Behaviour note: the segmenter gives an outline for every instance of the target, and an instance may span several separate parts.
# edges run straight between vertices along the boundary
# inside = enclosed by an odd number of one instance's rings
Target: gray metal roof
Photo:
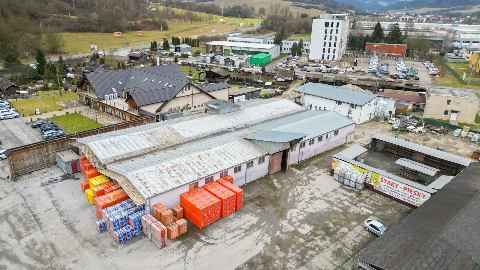
[[[230,88],[230,85],[225,81],[217,83],[200,84],[196,84],[196,86],[205,92],[209,92],[221,90]]]
[[[395,163],[403,167],[416,171],[429,176],[434,176],[440,170],[433,167],[414,161],[407,158],[399,158]]]
[[[379,140],[404,147],[408,149],[412,150],[431,156],[447,161],[464,166],[468,166],[471,162],[471,160],[466,158],[461,157],[447,152],[442,151],[418,144],[410,142],[400,139],[385,135],[381,134],[374,134],[373,139]]]
[[[240,110],[234,112],[223,114],[206,114],[149,124],[78,139],[78,142],[87,146],[102,164],[110,163],[118,160],[132,158],[139,155],[143,155],[183,143],[193,139],[207,136],[218,132],[237,128],[241,128],[303,110],[300,106],[290,101],[283,99],[269,99],[267,100],[260,100],[242,105]]]
[[[274,131],[270,134],[275,137],[277,132],[300,133],[305,135],[305,140],[325,134],[346,126],[353,125],[355,124],[352,120],[333,111],[317,111],[314,110],[310,111],[306,111],[291,115],[262,124],[254,127],[257,130],[262,131]]]
[[[264,131],[260,131],[249,134],[244,137],[244,138],[248,139],[261,141],[276,142],[282,143],[289,142],[300,139],[304,138],[307,134],[290,132],[275,131],[268,130]]]
[[[349,147],[333,155],[333,157],[340,157],[340,156],[347,159],[354,159],[360,155],[368,151],[369,150],[365,148],[358,144],[354,144]]]
[[[294,91],[301,93],[316,96],[324,98],[331,100],[339,101],[351,104],[363,106],[372,100],[377,96],[370,93],[351,90],[343,87],[335,86],[319,83],[308,83],[302,86],[301,86]]]
[[[474,163],[465,169],[420,207],[414,211],[398,224],[391,226],[385,234],[375,240],[358,254],[358,260],[389,270],[471,270],[480,268],[480,183],[477,178],[480,173],[480,163]]]
[[[465,89],[454,88],[446,87],[437,87],[433,88],[427,88],[427,93],[430,95],[436,95],[449,96],[463,98],[474,99],[478,99],[478,98],[473,91]]]
[[[183,88],[188,84],[188,80],[176,64],[155,66],[139,69],[133,69],[109,71],[101,70],[90,73],[86,75],[91,85],[95,91],[98,99],[103,100],[105,95],[116,94],[119,96],[125,91],[129,92],[137,105],[142,106],[163,102],[170,100]]]
[[[434,181],[427,186],[429,187],[438,190],[439,190],[445,186],[447,184],[453,179],[454,179],[454,176],[442,175],[439,177]]]

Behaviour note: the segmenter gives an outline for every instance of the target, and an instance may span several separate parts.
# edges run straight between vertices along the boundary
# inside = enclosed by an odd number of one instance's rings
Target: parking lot
[[[245,205],[242,210],[201,230],[195,228],[189,223],[189,232],[170,242],[165,249],[159,250],[146,238],[139,237],[123,246],[118,245],[110,235],[98,233],[95,228],[95,210],[86,201],[79,184],[79,176],[65,176],[58,168],[54,167],[20,177],[16,183],[8,182],[3,178],[0,183],[0,253],[5,255],[0,258],[0,267],[28,269],[120,269],[142,268],[177,269],[355,269],[354,256],[376,236],[363,230],[361,223],[368,217],[375,217],[389,225],[397,223],[410,212],[410,208],[367,190],[359,192],[341,185],[328,174],[332,154],[341,149],[336,149],[291,168],[287,173],[278,173],[258,180],[244,187]]]

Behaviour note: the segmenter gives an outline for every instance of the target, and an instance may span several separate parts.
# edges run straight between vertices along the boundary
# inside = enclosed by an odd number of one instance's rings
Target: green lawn
[[[480,75],[474,73],[470,78],[470,69],[467,63],[441,63],[445,66],[442,70],[441,76],[434,79],[435,83],[440,86],[446,86],[456,88],[460,88],[476,90],[480,90]],[[447,65],[456,72],[459,76],[454,76],[446,67]],[[467,74],[465,81],[458,80],[458,77],[463,78],[463,73]],[[468,83],[470,79],[470,84]]]
[[[67,133],[72,134],[84,131],[98,128],[103,126],[96,121],[77,113],[71,113],[64,115],[60,116],[56,116],[48,119],[56,123],[60,126],[64,128]]]
[[[52,91],[37,92],[38,97],[34,97],[27,99],[10,100],[14,108],[23,116],[29,116],[34,115],[35,109],[40,109],[41,113],[56,111],[64,109],[64,107],[58,104],[58,102],[76,100],[77,98],[77,94],[72,92],[63,93],[62,97],[57,90],[50,90]]]
[[[163,38],[168,38],[172,36],[188,37],[195,36],[220,34],[238,29],[238,25],[230,23],[201,22],[197,23],[183,22],[168,22],[169,30],[163,31],[144,31],[144,35],[140,36],[134,31],[123,33],[122,37],[114,37],[112,33],[80,32],[66,32],[62,33],[65,43],[64,54],[73,54],[86,53],[90,52],[90,45],[93,44],[97,45],[98,50],[108,50],[116,48],[122,48],[128,46],[135,46],[148,44],[154,40],[162,42]]]
[[[311,37],[311,34],[309,33],[305,33],[307,34],[295,34],[289,37],[288,39],[295,40],[297,40],[310,41]]]
[[[181,69],[183,73],[187,76],[189,76],[191,72],[192,76],[192,80],[194,81],[198,81],[199,79],[199,77],[200,71],[196,69],[198,68],[187,66],[181,66]],[[200,78],[204,78],[206,76],[204,75],[206,74],[202,73]]]

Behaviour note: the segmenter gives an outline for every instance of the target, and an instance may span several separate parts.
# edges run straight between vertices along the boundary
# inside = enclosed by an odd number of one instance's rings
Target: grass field
[[[262,19],[258,18],[244,18],[228,17],[217,15],[201,12],[196,12],[195,10],[194,14],[198,16],[204,21],[208,22],[221,23],[228,23],[238,25],[242,24],[246,26],[251,25],[257,24],[262,22]],[[170,12],[174,12],[176,14],[183,15],[189,11],[186,10],[177,8],[167,7],[166,7],[162,5],[157,5],[158,10],[159,9],[166,9],[168,8]]]
[[[289,37],[288,39],[295,40],[297,40],[310,41],[311,37],[311,34],[309,33],[305,34],[295,34]]]
[[[57,90],[50,90],[52,91],[41,92],[37,92],[38,97],[28,98],[30,99],[26,99],[10,100],[13,106],[21,115],[25,116],[29,116],[34,115],[35,109],[40,109],[41,113],[56,111],[63,109],[64,107],[58,104],[58,102],[74,100],[77,99],[77,94],[72,92],[64,93],[62,97]]]
[[[155,40],[160,41],[164,38],[174,36],[187,37],[205,35],[211,35],[220,34],[238,29],[238,25],[223,23],[214,23],[204,22],[198,23],[176,22],[169,22],[169,30],[163,31],[144,31],[144,35],[140,36],[135,32],[124,32],[122,37],[114,37],[112,33],[107,33],[85,32],[80,33],[74,32],[68,32],[62,33],[65,43],[64,54],[77,54],[90,52],[90,45],[95,44],[99,50],[108,50],[116,48],[120,48],[130,46],[135,46],[149,44],[150,42]]]
[[[442,69],[442,75],[439,77],[433,79],[435,83],[440,86],[446,86],[456,88],[472,89],[473,90],[480,91],[480,85],[468,84],[469,79],[473,82],[478,81],[476,82],[480,83],[480,78],[479,74],[473,75],[470,79],[470,69],[466,63],[442,63],[443,65],[447,65],[453,69],[461,76],[463,76],[464,71],[467,75],[465,81],[461,81],[456,78],[446,67]]]
[[[78,113],[72,113],[60,116],[56,116],[48,119],[54,122],[60,126],[65,129],[68,134],[72,134],[101,127],[103,126],[94,120],[93,120]]]
[[[214,3],[220,6],[224,3],[224,6],[228,6],[241,5],[246,4],[250,6],[254,6],[257,10],[261,7],[264,7],[268,14],[268,11],[272,5],[278,3],[284,6],[288,6],[290,10],[295,15],[298,13],[305,13],[311,16],[317,16],[321,14],[325,13],[325,11],[320,9],[312,8],[307,8],[296,5],[294,5],[294,1],[290,1],[286,0],[282,1],[260,0],[211,0],[213,1],[204,2],[207,4]]]
[[[185,66],[181,66],[181,69],[183,73],[187,76],[189,76],[191,72],[192,76],[192,80],[194,81],[198,81],[199,79],[199,77],[200,71],[195,68],[196,67]],[[200,78],[204,78],[205,76],[205,74],[201,74],[200,77]]]

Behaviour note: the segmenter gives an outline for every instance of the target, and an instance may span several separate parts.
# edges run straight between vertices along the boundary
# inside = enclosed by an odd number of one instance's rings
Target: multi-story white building
[[[237,33],[232,33],[227,37],[227,41],[232,42],[252,43],[261,44],[273,44],[273,40],[274,39],[269,36],[263,35],[252,35]],[[272,43],[267,42],[272,39]]]
[[[309,56],[310,60],[336,60],[341,59],[346,49],[349,30],[350,28],[348,14],[327,14],[322,18],[313,20],[312,29],[310,49]]]
[[[391,98],[378,96],[366,91],[365,92],[319,83],[308,83],[294,90],[302,95],[297,101],[302,104],[305,108],[312,110],[329,110],[334,111],[353,120],[356,124],[360,124],[376,118],[389,118],[394,114],[395,110],[394,105],[395,101]]]

